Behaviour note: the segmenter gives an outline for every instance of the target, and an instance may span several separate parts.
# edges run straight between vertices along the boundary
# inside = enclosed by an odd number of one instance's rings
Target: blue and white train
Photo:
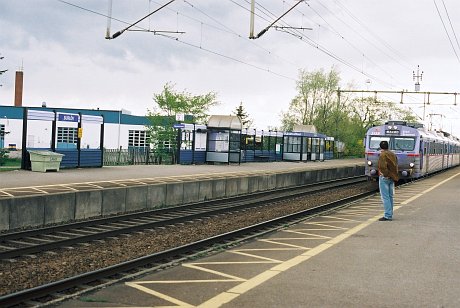
[[[398,164],[400,180],[409,180],[419,178],[431,173],[456,166],[460,165],[460,140],[445,132],[429,131],[425,130],[422,124],[408,124],[403,121],[389,121],[383,125],[372,127],[367,131],[365,141],[365,149],[366,169],[365,174],[370,178],[378,178],[378,160],[380,153],[379,143],[385,139],[389,144],[389,149],[395,153],[398,159]]]

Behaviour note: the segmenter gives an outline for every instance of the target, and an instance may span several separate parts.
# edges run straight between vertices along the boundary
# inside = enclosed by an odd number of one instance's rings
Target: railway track
[[[269,202],[275,202],[300,197],[313,192],[320,192],[335,187],[359,183],[365,181],[364,177],[355,177],[342,180],[332,181],[305,186],[247,195],[240,197],[216,200],[200,203],[124,215],[62,225],[5,234],[0,235],[0,260],[16,258],[25,255],[29,255],[97,240],[101,240],[143,230],[161,227],[225,213],[263,205]]]
[[[230,232],[225,233],[178,247],[132,260],[65,279],[0,297],[0,306],[8,307],[29,301],[31,307],[30,300],[39,299],[37,303],[50,301],[54,299],[48,295],[53,293],[55,297],[60,298],[67,296],[66,290],[78,288],[85,290],[91,285],[103,284],[113,279],[119,279],[128,275],[133,271],[142,271],[145,267],[152,268],[160,267],[169,262],[177,262],[181,259],[190,257],[195,253],[202,253],[203,249],[212,249],[213,245],[226,245],[278,229],[283,226],[303,218],[308,215],[312,215],[338,207],[363,197],[373,192],[353,196],[306,210],[287,215],[261,223],[256,224]],[[274,199],[259,193],[255,201],[248,197],[243,200],[227,200],[226,206],[222,205],[224,200],[219,201],[221,206],[216,210],[216,205],[211,202],[207,205],[215,208],[211,211],[202,204],[208,211],[200,208],[201,213],[194,211],[190,212],[190,206],[173,208],[175,215],[165,215],[166,212],[161,211],[163,219],[155,222],[142,220],[139,224],[139,218],[125,217],[122,221],[129,221],[130,224],[117,222],[119,234],[127,234],[126,229],[134,229],[139,230],[143,228],[155,228],[151,224],[162,224],[162,226],[174,224],[188,220],[198,219],[199,215],[218,215],[258,206],[271,202],[275,202],[289,198],[297,198],[309,193],[327,190],[333,187],[348,185],[362,181],[358,178],[353,178],[346,181],[339,181],[332,183],[324,183],[306,188],[298,188],[295,194],[289,190],[277,191]],[[77,236],[73,239],[78,243],[94,239],[88,239],[88,233],[81,236]],[[52,231],[55,232],[68,232],[76,235],[75,227],[67,229],[72,231]],[[104,236],[113,236],[114,229],[106,231]],[[56,242],[69,245],[69,239],[63,239]],[[133,218],[138,224],[132,225]],[[36,250],[43,251],[43,247]],[[87,226],[77,228],[89,228]],[[245,207],[241,204],[247,203]]]

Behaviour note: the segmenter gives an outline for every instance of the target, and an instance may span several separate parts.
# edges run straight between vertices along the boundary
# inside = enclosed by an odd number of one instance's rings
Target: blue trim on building
[[[34,110],[48,111],[53,112],[53,111],[65,113],[69,113],[76,114],[80,113],[86,115],[103,116],[105,123],[117,124],[121,121],[121,124],[138,125],[149,125],[150,123],[146,116],[140,116],[124,114],[120,112],[122,111],[104,110],[74,109],[70,108],[55,108],[33,107],[26,107]],[[0,118],[17,119],[23,119],[23,111],[25,107],[5,106],[0,106]]]

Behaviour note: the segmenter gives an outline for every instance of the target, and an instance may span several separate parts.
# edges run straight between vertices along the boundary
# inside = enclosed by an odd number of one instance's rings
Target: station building
[[[140,116],[132,115],[128,110],[98,110],[59,108],[36,107],[30,107],[0,106],[0,148],[6,148],[12,150],[22,150],[24,123],[24,113],[26,109],[29,112],[48,112],[57,114],[56,140],[58,148],[69,148],[76,147],[76,142],[78,135],[78,116],[89,116],[100,117],[104,124],[103,139],[105,148],[116,149],[122,148],[126,149],[130,147],[146,147],[146,127],[149,123],[147,116]],[[27,129],[26,148],[50,148],[50,143],[52,131],[51,121],[44,118],[37,121],[35,117],[34,120],[27,120]],[[96,125],[87,125],[81,132],[81,148],[100,148],[100,127]]]

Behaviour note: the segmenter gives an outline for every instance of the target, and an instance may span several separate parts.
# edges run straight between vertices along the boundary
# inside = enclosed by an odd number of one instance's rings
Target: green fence
[[[174,164],[177,162],[176,155],[174,151],[153,151],[148,148],[133,148],[129,149],[104,149],[104,161],[103,165],[108,166],[129,165],[156,164],[160,165],[161,164],[165,165]]]

